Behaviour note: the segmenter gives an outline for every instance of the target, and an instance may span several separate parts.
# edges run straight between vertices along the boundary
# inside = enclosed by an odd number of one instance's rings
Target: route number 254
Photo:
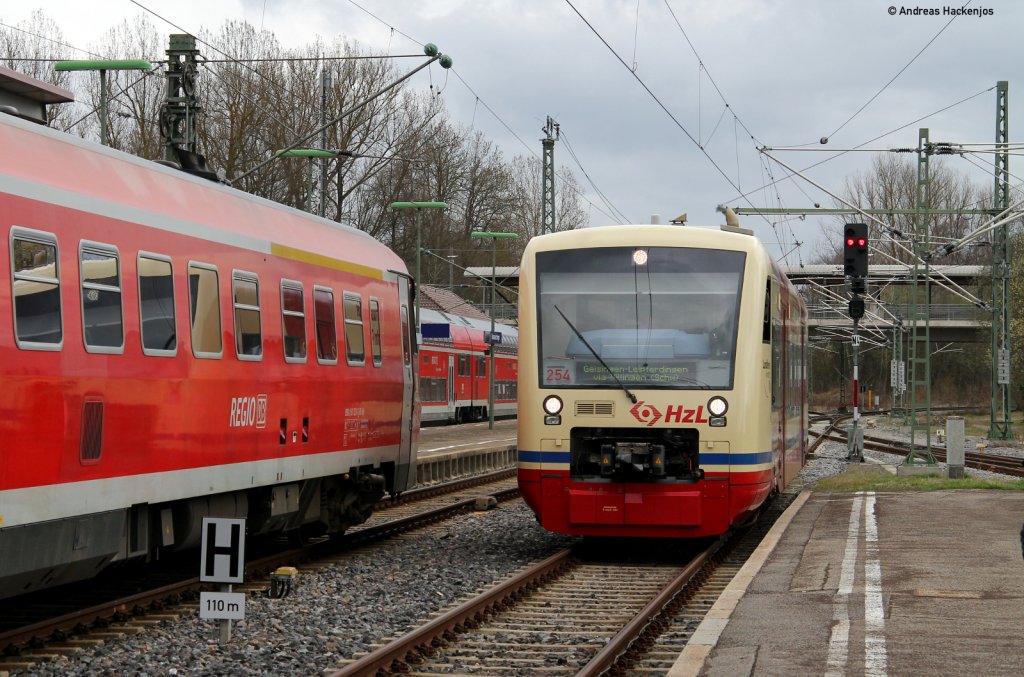
[[[567,383],[571,382],[571,374],[569,369],[565,367],[547,367],[545,370],[545,383]]]

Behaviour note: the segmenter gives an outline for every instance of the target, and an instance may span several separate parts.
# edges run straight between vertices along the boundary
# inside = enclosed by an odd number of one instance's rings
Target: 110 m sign
[[[230,593],[200,592],[200,618],[211,620],[219,619],[224,620],[243,620],[245,609],[245,593]]]

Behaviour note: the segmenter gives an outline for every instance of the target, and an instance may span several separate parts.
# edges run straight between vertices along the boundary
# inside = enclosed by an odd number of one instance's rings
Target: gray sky
[[[845,177],[869,171],[875,153],[857,152],[830,159],[843,149],[915,147],[919,127],[929,127],[931,141],[992,144],[995,133],[995,82],[1009,80],[1010,138],[1020,123],[1024,62],[1024,4],[1016,0],[973,0],[965,6],[974,14],[952,17],[961,6],[925,0],[904,6],[884,0],[361,0],[92,0],[50,0],[0,8],[0,22],[17,25],[38,7],[59,24],[70,44],[95,51],[106,30],[142,13],[166,32],[216,30],[225,20],[242,20],[274,32],[283,47],[300,47],[319,35],[328,41],[341,34],[374,49],[397,55],[419,52],[421,43],[432,42],[454,59],[454,75],[434,66],[414,77],[414,88],[438,87],[454,122],[481,130],[509,156],[539,153],[545,116],[555,117],[563,132],[555,150],[556,164],[573,169],[586,191],[591,225],[647,221],[656,213],[665,222],[685,211],[691,225],[716,225],[724,221],[715,206],[832,207],[828,193],[789,173],[757,148],[805,146],[799,151],[770,151],[770,155],[796,169],[808,168],[806,176],[830,191],[841,192]],[[740,219],[789,264],[808,263],[821,245],[823,217],[764,219],[748,215]],[[950,165],[984,187],[992,186],[991,153],[949,159]],[[1024,174],[1013,158],[1010,166],[1015,186]],[[411,68],[416,61],[401,61],[399,68]]]

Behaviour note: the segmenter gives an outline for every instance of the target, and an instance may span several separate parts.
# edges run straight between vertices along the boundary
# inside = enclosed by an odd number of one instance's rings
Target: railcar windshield
[[[609,247],[538,253],[536,259],[537,281],[539,381],[542,387],[716,389],[732,387],[739,305],[745,259],[744,252],[674,247]]]

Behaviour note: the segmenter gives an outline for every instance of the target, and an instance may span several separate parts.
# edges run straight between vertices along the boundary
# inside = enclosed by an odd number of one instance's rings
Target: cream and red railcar
[[[804,463],[806,448],[806,308],[790,283],[755,238],[742,232],[680,226],[634,225],[582,229],[533,238],[524,252],[520,274],[518,431],[519,487],[545,529],[586,536],[699,537],[721,534],[754,514],[771,493],[791,481]]]
[[[489,353],[491,343],[486,338],[491,334],[489,321],[425,309],[421,311],[420,382],[421,417],[423,421],[462,423],[481,420],[488,417],[490,379],[488,373],[491,363]],[[494,342],[494,416],[499,417],[515,416],[517,408],[517,327],[496,323]]]
[[[197,544],[203,516],[246,518],[249,534],[308,531],[337,532],[363,520],[381,494],[407,489],[415,475],[415,359],[410,310],[410,279],[400,258],[368,235],[194,176],[0,114],[0,261],[0,575],[0,598],[93,575],[109,563]]]

